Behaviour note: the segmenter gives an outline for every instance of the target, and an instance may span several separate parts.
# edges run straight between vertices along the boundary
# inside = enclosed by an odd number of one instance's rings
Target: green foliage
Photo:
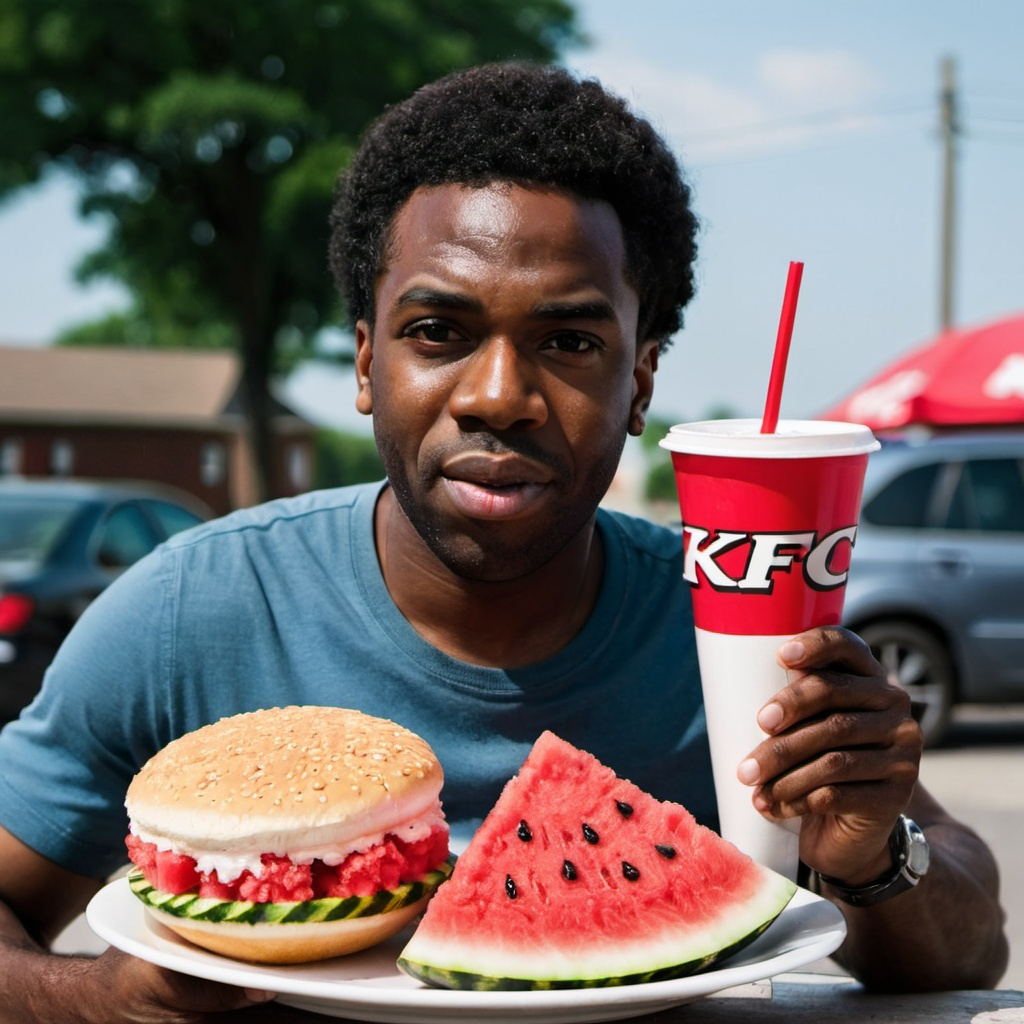
[[[314,486],[318,488],[333,487],[384,479],[385,472],[373,438],[348,432],[323,429],[317,433],[314,479]]]
[[[268,0],[255,5],[236,0],[0,0],[0,113],[6,140],[0,155],[0,194],[37,179],[53,164],[77,171],[85,185],[84,212],[106,215],[111,228],[107,244],[78,270],[82,279],[108,276],[124,283],[135,298],[134,316],[153,321],[153,336],[189,330],[195,303],[241,344],[272,349],[282,328],[310,349],[318,331],[341,316],[325,263],[326,223],[334,182],[370,118],[414,88],[456,67],[511,55],[548,61],[575,36],[572,11],[563,0]]]
[[[658,458],[660,453],[664,453],[664,449],[659,448],[659,443],[665,436],[673,424],[679,420],[672,420],[651,416],[647,421],[644,431],[640,436],[640,442],[647,458]]]
[[[673,469],[670,456],[666,452],[664,458],[659,458],[650,465],[645,480],[644,499],[650,503],[667,502],[674,507],[678,499]]]
[[[460,66],[509,57],[549,61],[578,36],[567,0],[171,0],[0,0],[0,116],[5,142],[0,149],[0,198],[58,166],[79,175],[84,187],[83,213],[105,217],[111,229],[105,244],[78,267],[81,279],[105,276],[125,284],[134,302],[109,339],[134,344],[181,338],[192,344],[235,344],[241,351],[251,416],[258,422],[268,409],[268,377],[315,349],[318,333],[344,318],[326,265],[327,223],[334,182],[370,119],[420,85]]]

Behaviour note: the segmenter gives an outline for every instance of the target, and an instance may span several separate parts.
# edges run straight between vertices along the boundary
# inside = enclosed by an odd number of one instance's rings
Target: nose
[[[536,369],[528,358],[509,339],[495,338],[482,343],[461,365],[459,378],[450,394],[449,407],[451,415],[464,429],[471,430],[487,427],[493,430],[530,429],[541,425],[547,420],[547,403],[538,385]]]

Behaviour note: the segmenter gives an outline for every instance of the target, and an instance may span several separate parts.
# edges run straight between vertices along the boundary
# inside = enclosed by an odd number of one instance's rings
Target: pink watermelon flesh
[[[440,887],[398,961],[404,971],[430,984],[460,988],[543,988],[620,984],[683,976],[706,968],[755,939],[786,906],[796,889],[792,882],[758,864],[700,824],[681,805],[658,801],[587,754],[547,731],[538,740],[517,777],[513,778],[457,863],[452,877]]]

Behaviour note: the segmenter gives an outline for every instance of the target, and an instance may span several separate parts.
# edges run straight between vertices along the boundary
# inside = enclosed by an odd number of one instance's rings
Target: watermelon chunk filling
[[[448,858],[448,833],[445,827],[436,827],[427,837],[410,843],[391,835],[365,850],[353,852],[338,865],[329,865],[319,859],[307,864],[294,863],[289,857],[266,853],[261,856],[261,870],[255,874],[248,869],[229,882],[221,882],[216,871],[200,872],[192,856],[160,849],[130,833],[126,839],[129,859],[141,870],[148,882],[158,890],[176,895],[193,894],[203,898],[261,903],[298,902],[324,898],[367,897],[383,890],[391,890],[404,883],[417,881]]]

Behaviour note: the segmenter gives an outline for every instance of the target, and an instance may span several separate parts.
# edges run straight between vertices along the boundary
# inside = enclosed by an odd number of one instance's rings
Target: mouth
[[[449,498],[461,513],[471,518],[495,520],[511,519],[522,515],[541,499],[553,479],[552,471],[547,467],[517,455],[494,455],[470,452],[456,457],[443,465],[441,478]]]

